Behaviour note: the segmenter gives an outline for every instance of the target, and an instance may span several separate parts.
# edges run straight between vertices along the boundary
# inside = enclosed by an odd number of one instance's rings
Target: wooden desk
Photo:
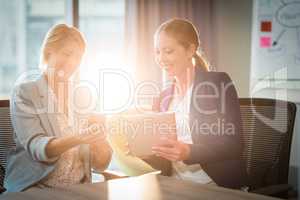
[[[113,180],[106,182],[71,186],[61,189],[34,189],[19,193],[12,193],[1,195],[0,199],[7,200],[51,200],[56,199],[71,200],[88,199],[92,200],[109,199],[114,199],[118,200],[122,199],[127,200],[140,200],[144,199],[148,200],[161,199],[170,199],[174,200],[179,199],[195,199],[202,200],[200,199],[211,200],[219,199],[226,200],[241,200],[239,199],[250,200],[256,199],[263,200],[268,200],[277,199],[259,195],[232,190],[214,186],[208,186],[186,181],[177,180],[173,178],[156,175],[145,175],[143,176]]]

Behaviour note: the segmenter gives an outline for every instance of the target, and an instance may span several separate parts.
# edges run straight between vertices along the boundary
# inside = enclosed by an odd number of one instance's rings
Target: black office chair
[[[16,145],[15,144],[12,137],[12,131],[13,133],[10,117],[9,104],[9,100],[0,100],[0,192],[1,194],[5,190],[3,186],[3,183],[5,174],[6,160],[7,154],[9,149],[14,147]]]
[[[12,136],[13,136],[13,130],[11,122],[9,104],[9,100],[0,100],[0,194],[5,191],[5,187],[4,189],[3,184],[5,173],[5,172],[7,157],[8,150],[15,147],[15,143]],[[120,178],[124,178],[127,176],[122,176],[112,171],[106,171],[102,172],[97,172],[100,173],[104,176],[105,180],[108,180]]]
[[[244,146],[243,157],[249,177],[249,182],[250,192],[262,194],[270,196],[286,197],[287,191],[292,188],[288,184],[289,163],[292,137],[296,112],[296,107],[295,103],[271,99],[253,98],[240,98],[240,105],[242,121]]]

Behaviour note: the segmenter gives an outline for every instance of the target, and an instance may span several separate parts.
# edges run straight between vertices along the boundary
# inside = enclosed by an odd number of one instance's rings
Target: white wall
[[[240,97],[249,97],[249,82],[251,43],[251,33],[252,11],[252,0],[215,0],[213,4],[213,18],[215,26],[214,37],[214,54],[216,57],[213,64],[215,65],[218,71],[225,71],[231,76],[237,88]]]

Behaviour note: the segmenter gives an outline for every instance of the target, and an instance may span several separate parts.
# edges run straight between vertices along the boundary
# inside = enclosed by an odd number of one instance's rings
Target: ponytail
[[[193,57],[194,63],[194,64],[196,67],[200,67],[203,71],[209,71],[209,64],[206,59],[205,59],[203,55],[202,55],[198,52],[196,51]]]
[[[198,49],[200,44],[199,35],[199,34],[196,28],[192,23],[188,21],[183,19],[179,19],[175,18],[165,22],[159,27],[155,34],[155,38],[157,39],[158,34],[162,32],[163,31],[165,32],[176,40],[184,47],[187,49],[190,48],[190,45],[195,45],[195,48]],[[193,59],[193,64],[198,67],[204,71],[209,71],[209,64],[207,60],[202,52],[198,52],[196,51],[193,56],[192,61]]]

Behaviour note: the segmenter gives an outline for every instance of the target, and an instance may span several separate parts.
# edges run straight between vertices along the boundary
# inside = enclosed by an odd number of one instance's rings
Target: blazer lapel
[[[35,103],[41,111],[39,115],[43,124],[46,129],[46,127],[51,131],[49,135],[58,136],[62,135],[58,123],[56,116],[56,110],[55,105],[53,99],[53,94],[48,86],[47,82],[44,77],[45,76],[41,76],[37,81],[36,83],[37,89],[36,98],[34,98]]]

